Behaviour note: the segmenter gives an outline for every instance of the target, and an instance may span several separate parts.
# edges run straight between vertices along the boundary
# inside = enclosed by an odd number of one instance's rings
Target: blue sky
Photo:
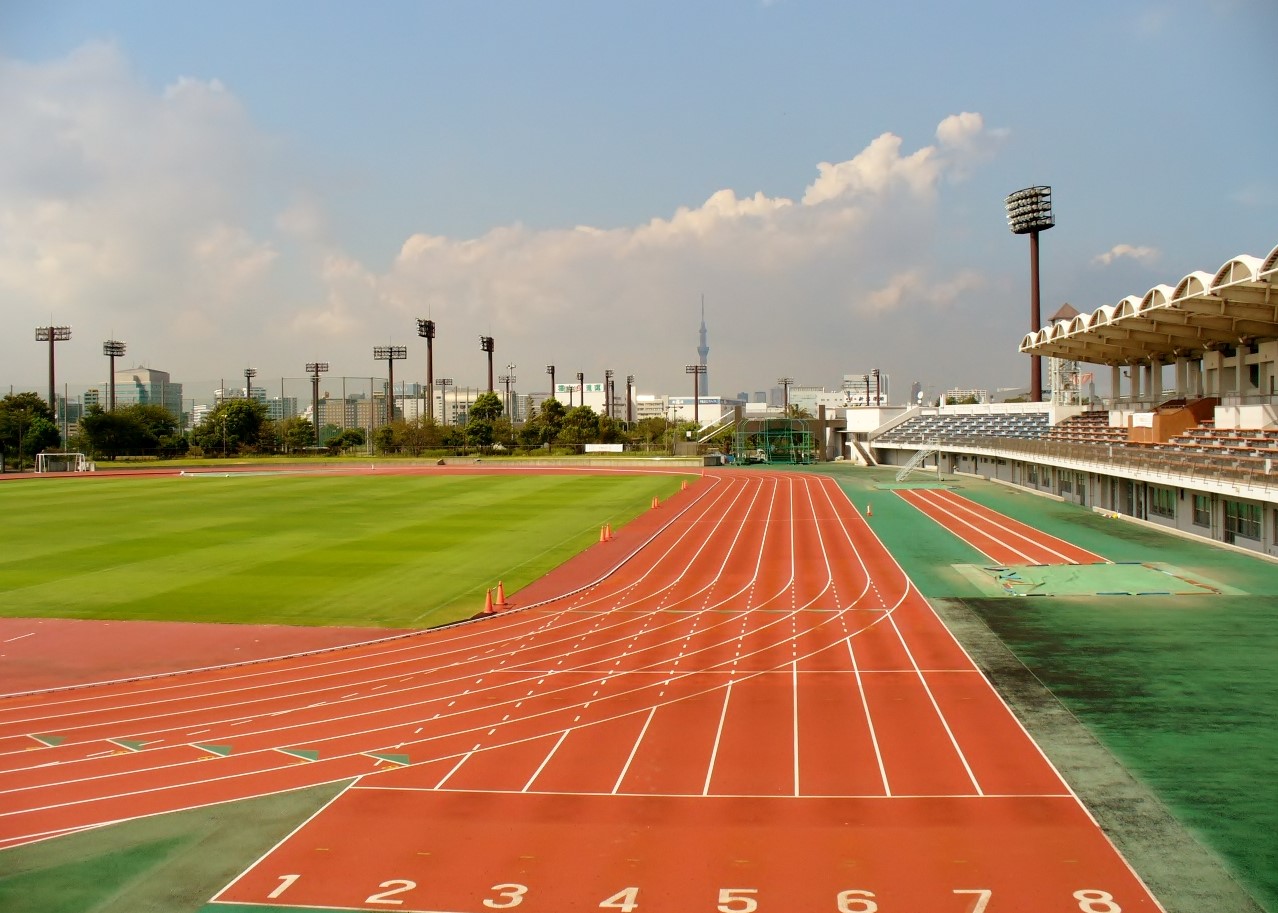
[[[548,362],[567,373],[636,375],[641,392],[683,393],[705,295],[713,393],[765,390],[780,376],[836,387],[843,374],[881,367],[902,396],[916,379],[929,389],[1024,385],[1028,367],[1015,348],[1028,328],[1028,243],[1006,231],[1002,196],[1032,183],[1052,184],[1058,226],[1042,237],[1044,314],[1067,301],[1085,312],[1244,253],[1265,255],[1278,241],[1277,127],[1270,111],[1278,66],[1270,46],[1278,10],[1269,0],[1076,3],[593,2],[455,3],[42,2],[0,2],[0,303],[9,331],[0,337],[0,385],[42,390],[48,366],[29,328],[70,323],[74,340],[59,347],[59,384],[96,385],[106,372],[100,340],[125,339],[131,360],[169,371],[198,398],[206,381],[256,367],[260,377],[301,376],[303,362],[326,359],[340,375],[380,373],[372,345],[408,344],[407,376],[425,375],[415,317],[437,320],[436,371],[473,385],[485,379],[477,335],[494,335],[500,364],[516,364],[520,389],[542,389]]]

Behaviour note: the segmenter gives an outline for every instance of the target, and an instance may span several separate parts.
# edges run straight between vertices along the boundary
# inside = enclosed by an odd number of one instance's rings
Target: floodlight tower
[[[550,377],[550,386],[551,398],[557,398],[557,394],[555,378],[555,365],[550,364],[546,366],[546,372]]]
[[[47,326],[35,328],[35,341],[48,341],[49,355],[49,401],[56,417],[57,409],[55,374],[55,342],[71,340],[71,326]]]
[[[320,375],[329,371],[329,362],[313,362],[306,364],[305,369],[312,379],[312,416],[314,427],[316,447],[320,445],[320,430],[321,424],[318,410],[319,400],[319,389]]]
[[[395,346],[374,346],[374,360],[386,360],[388,364],[388,375],[387,408],[386,412],[388,424],[394,421],[395,417],[394,410],[394,385],[393,364],[394,360],[403,360],[407,358],[407,351],[406,346]]]
[[[629,374],[626,379],[627,386],[626,403],[626,420],[628,425],[633,422],[633,390],[635,378],[633,374]]]
[[[481,350],[487,354],[488,379],[487,388],[487,392],[491,394],[494,390],[493,355],[495,349],[494,338],[491,336],[480,336]]]
[[[442,390],[441,408],[443,413],[442,417],[444,425],[451,424],[447,409],[447,388],[454,385],[453,378],[438,378],[435,382]]]
[[[103,354],[109,357],[109,379],[108,383],[109,395],[109,411],[114,411],[116,403],[115,372],[114,367],[116,358],[125,355],[126,345],[123,341],[107,340],[103,344]]]
[[[874,380],[875,398],[875,406],[881,406],[881,373],[879,368],[873,368],[871,373]]]
[[[576,377],[580,401],[578,405],[584,406],[584,372],[577,372]]]
[[[794,379],[791,377],[782,377],[777,379],[777,383],[783,387],[783,415],[788,416],[789,412],[788,387],[794,384]],[[867,385],[867,403],[868,401],[868,387]]]
[[[256,369],[250,367],[245,369],[243,373],[246,381],[245,392],[245,399],[252,399],[251,386],[251,381],[258,373]]]
[[[1055,226],[1050,186],[1033,186],[1015,192],[1004,198],[1009,228],[1015,234],[1030,234],[1031,284],[1031,298],[1030,321],[1031,332],[1037,332],[1041,327],[1039,289],[1039,233]],[[1031,354],[1031,368],[1030,399],[1034,402],[1042,401],[1041,356]]]
[[[693,376],[694,408],[694,421],[700,430],[699,415],[700,383],[700,376],[707,373],[707,366],[703,364],[685,365],[685,373],[689,374]]]
[[[417,319],[417,330],[419,337],[425,338],[427,342],[427,392],[428,414],[432,423],[434,418],[433,407],[433,391],[434,387],[433,364],[433,343],[436,333],[436,326],[434,321],[430,319]]]
[[[605,369],[605,382],[604,386],[606,415],[610,418],[612,417],[612,388],[614,373],[613,369]]]

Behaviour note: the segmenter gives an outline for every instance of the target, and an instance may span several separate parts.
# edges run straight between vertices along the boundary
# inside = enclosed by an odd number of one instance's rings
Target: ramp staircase
[[[896,476],[896,481],[900,482],[905,480],[909,474],[924,464],[927,458],[937,453],[937,448],[934,444],[933,446],[918,450],[902,467]]]

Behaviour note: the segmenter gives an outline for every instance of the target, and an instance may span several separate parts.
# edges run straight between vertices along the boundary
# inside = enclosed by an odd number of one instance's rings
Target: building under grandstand
[[[1053,402],[918,407],[858,417],[850,410],[842,442],[842,458],[903,467],[926,466],[940,473],[971,473],[1078,503],[1084,506],[1278,557],[1278,290],[1278,246],[1267,257],[1235,256],[1214,273],[1193,272],[1174,286],[1163,285],[1087,314],[1078,314],[1025,337],[1019,350],[1066,364],[1057,376],[1086,377],[1082,365],[1109,370],[1112,395],[1102,402],[1094,396],[1053,396]]]

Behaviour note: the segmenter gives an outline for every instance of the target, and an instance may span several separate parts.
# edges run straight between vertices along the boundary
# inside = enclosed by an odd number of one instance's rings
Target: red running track
[[[898,489],[897,494],[948,530],[997,563],[1011,565],[1088,564],[1108,562],[1105,558],[978,504],[947,489]]]
[[[614,570],[557,598],[494,619],[346,651],[165,679],[9,699],[0,718],[0,842],[13,845],[125,818],[354,777],[358,782],[220,894],[216,903],[434,911],[737,911],[796,910],[1103,911],[1159,909],[1151,897],[833,482],[814,475],[716,473],[664,508],[666,522],[640,542],[637,528],[595,548],[616,551]]]

